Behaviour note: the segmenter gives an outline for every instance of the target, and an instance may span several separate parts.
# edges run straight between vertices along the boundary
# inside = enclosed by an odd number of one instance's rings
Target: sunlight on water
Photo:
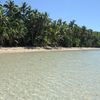
[[[69,51],[65,52],[54,52],[26,53],[6,54],[0,54],[0,100],[100,100],[100,51]]]

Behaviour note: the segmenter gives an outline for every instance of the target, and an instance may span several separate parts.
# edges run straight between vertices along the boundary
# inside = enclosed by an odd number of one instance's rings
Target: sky
[[[49,15],[53,20],[61,18],[64,21],[70,22],[72,20],[76,20],[76,24],[80,25],[81,26],[85,25],[88,28],[90,28],[94,30],[95,31],[100,31],[100,0],[14,0],[16,4],[20,5],[24,2],[28,2],[26,3],[32,6],[31,7],[34,9],[37,9],[42,12],[48,12]],[[0,0],[0,3],[3,3],[7,0]]]

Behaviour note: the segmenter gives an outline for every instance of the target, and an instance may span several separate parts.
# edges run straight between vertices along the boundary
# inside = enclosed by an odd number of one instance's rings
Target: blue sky
[[[16,3],[20,5],[21,5],[21,3],[25,1],[30,5],[31,5],[33,9],[38,9],[39,11],[46,12],[44,11],[48,12],[49,16],[53,19],[58,19],[60,18],[65,21],[66,20],[68,22],[74,19],[74,21],[75,19],[77,24],[83,26],[84,24],[87,28],[91,28],[96,31],[100,31],[100,0],[14,0],[15,2]],[[6,1],[4,0],[0,0],[0,3],[4,3]]]

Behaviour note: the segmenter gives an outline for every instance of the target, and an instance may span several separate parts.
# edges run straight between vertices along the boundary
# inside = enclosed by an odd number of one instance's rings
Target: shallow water
[[[100,51],[65,51],[63,52],[42,52],[26,53],[0,54],[0,100],[100,100]]]

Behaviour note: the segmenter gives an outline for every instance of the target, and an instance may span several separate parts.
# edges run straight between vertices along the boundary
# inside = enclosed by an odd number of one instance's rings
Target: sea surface
[[[62,52],[43,52],[23,53],[10,53],[0,54],[0,100],[100,100],[100,51],[66,51]]]

